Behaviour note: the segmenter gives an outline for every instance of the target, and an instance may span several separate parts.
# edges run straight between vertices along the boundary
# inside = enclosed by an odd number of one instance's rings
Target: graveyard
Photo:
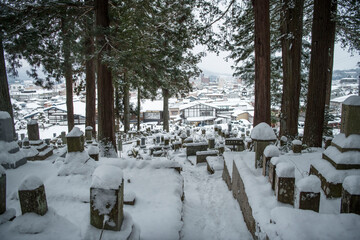
[[[360,114],[359,96],[352,96],[343,103],[341,133],[331,138],[324,139],[324,148],[306,148],[299,139],[288,141],[285,137],[277,136],[268,124],[260,123],[247,133],[240,133],[229,124],[202,126],[174,125],[168,133],[150,127],[142,132],[117,133],[118,157],[103,157],[91,127],[74,128],[69,132],[64,131],[52,133],[49,128],[46,133],[40,130],[36,121],[28,122],[27,131],[21,132],[19,138],[14,140],[14,132],[9,114],[0,111],[0,239],[358,239],[360,232],[360,129],[358,121]]]

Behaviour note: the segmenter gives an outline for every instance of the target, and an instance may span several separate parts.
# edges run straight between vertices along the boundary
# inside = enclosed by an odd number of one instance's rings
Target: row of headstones
[[[94,172],[92,177],[93,179],[90,191],[90,204],[91,208],[90,213],[90,224],[97,228],[118,231],[120,231],[124,216],[123,212],[124,196],[124,187],[122,173],[121,169],[113,166],[101,165]],[[48,210],[45,188],[44,184],[41,179],[35,176],[29,176],[23,181],[18,189],[18,193],[20,204],[22,214],[31,213],[35,213],[42,216],[46,214]],[[0,177],[0,215],[6,212],[6,175],[4,169],[0,169],[1,174]],[[104,223],[105,216],[109,219]],[[108,177],[108,174],[112,174],[112,177]]]
[[[300,209],[311,210],[319,212],[320,204],[320,197],[321,183],[318,177],[311,175],[305,177],[295,183],[295,168],[293,164],[281,160],[277,157],[269,157],[263,156],[266,158],[263,162],[263,175],[267,176],[272,188],[275,192],[276,197],[279,202],[290,204]],[[349,176],[344,179],[341,201],[341,213],[353,213],[360,214],[360,195],[352,193],[351,188],[354,188],[353,184],[346,184],[346,182],[354,182],[358,185],[354,186],[360,190],[360,176]],[[352,186],[347,188],[348,185]]]

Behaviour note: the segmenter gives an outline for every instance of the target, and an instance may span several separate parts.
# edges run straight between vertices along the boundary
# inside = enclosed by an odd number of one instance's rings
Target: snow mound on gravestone
[[[15,153],[9,153],[9,151],[20,147],[18,145],[15,141],[10,142],[0,141],[0,164],[13,164],[17,161],[26,157],[23,151],[18,151]]]
[[[343,103],[343,104],[347,105],[356,106],[360,106],[360,96],[351,96],[347,98]]]
[[[285,162],[281,162],[276,165],[276,173],[278,177],[287,178],[293,178],[295,177],[295,173],[294,171],[295,169],[293,164]]]
[[[273,130],[267,123],[263,122],[255,126],[251,132],[251,138],[257,140],[276,140],[276,136]]]
[[[299,140],[296,139],[292,141],[292,144],[295,145],[302,145],[302,142]]]
[[[121,168],[111,165],[101,165],[95,169],[94,173],[93,173],[91,186],[92,188],[111,189],[117,189],[122,185],[123,175]]]
[[[279,157],[280,153],[279,149],[277,149],[279,148],[273,145],[269,145],[264,149],[264,153],[265,157]]]
[[[43,182],[39,177],[35,176],[29,176],[25,178],[22,183],[19,187],[18,191],[29,190],[33,190],[39,188],[42,184],[43,186]]]
[[[80,137],[84,134],[83,133],[78,127],[74,127],[67,135],[67,137]]]
[[[61,167],[58,173],[59,176],[76,175],[92,175],[97,165],[95,161],[89,155],[86,151],[82,151],[84,152],[68,152],[64,161],[64,163]]]
[[[354,175],[353,176],[349,176],[345,178],[343,183],[343,187],[349,194],[354,195],[360,195],[360,176]]]
[[[319,193],[321,188],[321,183],[319,178],[314,175],[310,175],[310,176],[305,177],[297,182],[296,186],[300,193],[301,192],[308,192]]]
[[[12,240],[13,239],[60,239],[81,239],[80,232],[78,228],[75,225],[65,218],[57,214],[53,209],[49,208],[49,211],[43,216],[38,215],[34,213],[28,213],[19,216],[15,218],[12,222],[8,222],[0,225],[0,230],[2,239]]]

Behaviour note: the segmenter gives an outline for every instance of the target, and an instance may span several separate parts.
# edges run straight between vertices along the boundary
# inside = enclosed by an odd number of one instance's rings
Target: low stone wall
[[[183,145],[186,147],[186,152],[187,156],[195,156],[197,151],[206,151],[208,147],[208,143],[206,142],[202,143],[187,143]]]
[[[225,160],[224,163],[224,170],[223,168],[222,178],[225,182],[228,187],[228,188],[231,192],[232,188],[232,184],[231,177],[229,173],[229,171]]]
[[[216,150],[212,150],[208,151],[197,151],[196,154],[196,164],[203,163],[207,162],[206,161],[206,157],[211,156],[217,156],[219,152]]]

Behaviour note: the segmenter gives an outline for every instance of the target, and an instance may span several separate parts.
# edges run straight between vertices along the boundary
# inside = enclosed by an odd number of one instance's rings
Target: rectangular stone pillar
[[[3,214],[6,210],[6,173],[4,168],[0,165],[0,215]]]
[[[71,131],[71,132],[66,135],[67,142],[68,152],[80,152],[84,151],[84,138],[83,133],[78,127],[74,127]]]
[[[38,124],[36,120],[31,120],[27,125],[27,129],[29,141],[35,141],[40,140],[39,133],[39,129]]]
[[[342,191],[341,202],[341,213],[351,213],[360,214],[360,176],[349,176],[344,179]]]
[[[124,192],[123,175],[122,170],[118,167],[107,165],[102,165],[95,169],[92,178],[92,182],[90,190],[90,224],[95,227],[99,229],[103,229],[116,231],[120,231],[124,216],[123,212]],[[108,220],[104,222],[107,217]]]
[[[292,164],[285,162],[279,162],[276,167],[275,188],[275,193],[278,201],[284,203],[285,203],[293,205],[294,203],[294,198],[295,178],[294,167]]]
[[[321,184],[320,180],[316,176],[312,175],[305,177],[297,182],[296,184],[296,188],[295,207],[300,209],[307,210],[312,210],[316,212],[319,212],[320,204],[320,194]]]
[[[44,184],[43,184],[42,180],[35,176],[30,176],[24,180],[20,186],[18,190],[18,192],[21,208],[22,214],[26,213],[31,212],[35,213],[39,215],[45,215],[48,210],[47,204]]]

